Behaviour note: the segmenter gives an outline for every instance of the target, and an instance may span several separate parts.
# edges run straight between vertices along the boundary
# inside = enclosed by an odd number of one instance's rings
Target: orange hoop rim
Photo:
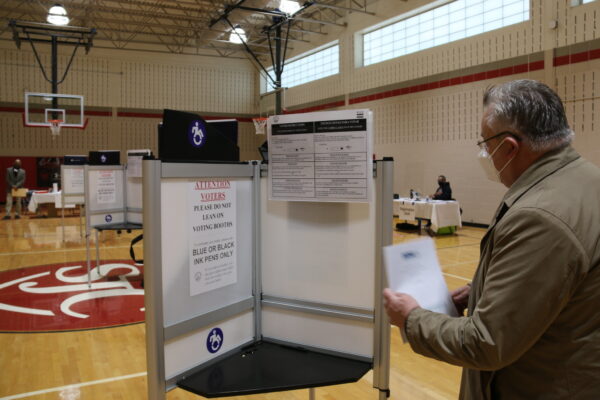
[[[49,119],[48,122],[54,125],[58,125],[64,121],[60,119]]]
[[[251,118],[255,121],[265,121],[269,119],[266,117],[258,117],[256,118]]]

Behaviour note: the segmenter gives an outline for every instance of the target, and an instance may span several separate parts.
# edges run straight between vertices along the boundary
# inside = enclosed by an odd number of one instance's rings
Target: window
[[[593,2],[594,0],[571,0],[571,4],[572,6],[576,6]]]
[[[409,16],[401,20],[362,34],[363,66],[369,65],[451,42],[525,21],[529,19],[529,0],[456,0],[428,10],[416,15]],[[591,0],[578,0],[586,2]]]
[[[292,87],[339,73],[339,46],[336,41],[333,45],[331,43],[325,46],[293,58],[285,63],[282,78],[282,87]],[[274,89],[271,81],[261,75],[261,94]],[[273,67],[267,69],[270,75],[274,78]]]

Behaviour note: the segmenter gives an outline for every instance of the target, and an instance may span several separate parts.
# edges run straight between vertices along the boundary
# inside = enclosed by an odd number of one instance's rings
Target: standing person
[[[435,193],[431,197],[432,199],[437,200],[452,200],[452,191],[449,183],[444,175],[440,175],[437,180],[438,184],[438,187]]]
[[[12,189],[18,189],[23,187],[25,180],[26,175],[25,171],[21,166],[21,159],[16,159],[13,164],[13,166],[8,168],[6,174],[6,181],[7,185],[6,190],[6,214],[3,219],[11,219],[10,215],[12,207],[13,202]],[[21,198],[16,198],[16,206],[15,219],[20,219],[22,204]]]
[[[503,183],[508,189],[481,244],[480,262],[471,284],[450,293],[460,314],[467,308],[467,315],[455,318],[422,309],[410,295],[384,290],[386,309],[393,324],[404,328],[411,347],[417,353],[463,367],[460,400],[518,399],[564,399],[577,400],[600,399],[600,221],[600,169],[582,158],[570,145],[573,135],[568,125],[563,105],[557,94],[544,84],[530,80],[519,80],[492,87],[485,92],[479,160],[489,179]]]

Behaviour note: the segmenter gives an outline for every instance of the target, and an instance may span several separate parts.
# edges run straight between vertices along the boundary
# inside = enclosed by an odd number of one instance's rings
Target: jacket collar
[[[537,160],[517,179],[509,189],[503,198],[503,202],[509,208],[522,196],[535,185],[547,177],[568,164],[580,158],[580,155],[569,145],[561,149],[550,151]]]
[[[505,195],[497,210],[491,223],[488,228],[486,234],[482,240],[481,246],[482,250],[488,235],[499,221],[513,204],[530,189],[548,176],[572,162],[580,158],[580,156],[570,145],[560,149],[549,151],[537,160],[514,182]]]

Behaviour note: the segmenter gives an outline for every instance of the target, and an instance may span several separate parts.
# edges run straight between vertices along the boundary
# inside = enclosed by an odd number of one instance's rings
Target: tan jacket
[[[467,317],[453,318],[421,309],[413,310],[406,322],[407,337],[414,351],[423,355],[464,367],[460,398],[466,400],[507,399],[543,399],[600,400],[600,169],[583,159],[569,146],[563,149],[546,154],[523,173],[507,192],[488,231],[482,240],[480,263],[473,279]]]

